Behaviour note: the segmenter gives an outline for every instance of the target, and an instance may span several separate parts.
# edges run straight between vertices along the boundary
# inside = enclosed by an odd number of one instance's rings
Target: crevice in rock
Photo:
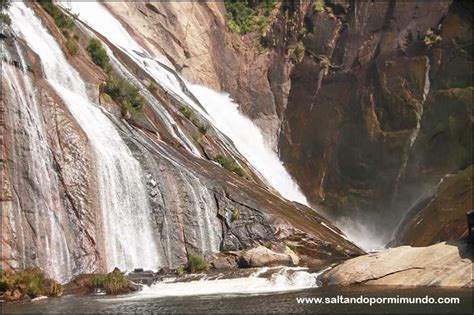
[[[372,281],[381,279],[395,274],[400,273],[411,270],[423,270],[427,268],[421,267],[411,267],[405,269],[399,270],[392,272],[386,274],[378,277],[375,277],[359,281],[355,282],[355,284],[363,284],[369,281]]]

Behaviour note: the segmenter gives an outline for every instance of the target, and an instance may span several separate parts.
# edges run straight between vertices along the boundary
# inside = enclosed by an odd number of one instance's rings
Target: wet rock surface
[[[59,99],[42,80],[37,58],[22,42],[13,41],[13,44],[7,45],[5,60],[19,60],[19,66],[2,65],[6,71],[2,77],[2,151],[3,155],[2,160],[2,228],[2,264],[4,269],[39,265],[50,270],[60,270],[61,264],[68,265],[69,270],[81,270],[85,272],[92,272],[100,268],[100,258],[96,248],[95,229],[96,214],[93,210],[95,197],[93,186],[91,157],[86,137],[68,113]],[[20,60],[28,60],[31,71],[25,71]],[[54,229],[62,229],[66,232],[61,236],[52,233]],[[50,274],[54,277],[65,276],[60,272]],[[70,252],[64,251],[66,243],[70,244]],[[41,91],[33,95],[33,86]]]
[[[17,130],[11,126],[13,119],[24,119],[18,113],[22,108],[22,101],[14,102],[13,92],[2,96],[2,108],[7,118],[3,122],[6,130],[13,132],[13,138],[3,137],[2,148],[4,154],[10,154],[2,162],[3,172],[10,173],[3,182],[2,207],[2,246],[2,265],[6,269],[22,266],[39,265],[52,274],[61,274],[64,282],[77,275],[108,271],[104,247],[107,238],[103,229],[104,224],[98,198],[97,174],[100,170],[91,151],[90,141],[59,98],[45,82],[37,56],[30,54],[26,59],[32,66],[31,80],[39,91],[31,96],[31,91],[19,85],[15,90],[30,100],[30,110],[38,115],[35,120],[16,122],[21,128]],[[284,200],[251,174],[247,177],[240,177],[212,162],[209,156],[197,157],[167,136],[171,131],[151,107],[146,107],[141,121],[122,119],[115,103],[107,103],[103,113],[108,117],[143,170],[143,183],[146,188],[145,204],[149,207],[153,233],[152,240],[157,244],[160,255],[160,267],[176,268],[185,264],[190,254],[204,255],[216,251],[245,250],[298,233],[316,241],[314,255],[329,247],[331,258],[341,259],[364,253],[359,248],[344,238],[330,222],[308,207]],[[96,99],[99,107],[98,83],[104,75],[88,58],[81,48],[77,55],[69,58],[87,84],[91,100]],[[178,100],[164,94],[155,96],[171,114],[177,117],[183,116],[176,108]],[[225,141],[227,151],[231,143],[216,132],[210,131],[204,137],[221,151]],[[62,36],[42,10],[32,5],[61,44]],[[47,200],[53,202],[43,216],[36,217],[35,200]],[[37,177],[37,170],[25,166],[39,162],[51,163],[51,167],[46,167],[41,182]],[[13,69],[13,75],[7,81],[2,75],[2,86],[10,87],[13,80],[23,78],[23,74]],[[42,153],[26,144],[39,144],[26,138],[40,135]],[[53,241],[55,251],[51,253],[43,252],[45,238]],[[54,179],[53,187],[37,186],[46,178]],[[137,69],[137,78],[148,85],[147,76]],[[54,228],[36,228],[52,222]],[[123,59],[124,65],[133,67],[129,60]],[[6,52],[16,52],[14,44]],[[21,194],[14,195],[14,189],[21,190]],[[30,157],[31,153],[39,153],[37,158]],[[36,232],[44,233],[44,237],[37,237]],[[48,261],[47,256],[61,261]],[[242,158],[235,152],[236,161]],[[150,96],[150,103],[157,104]]]
[[[145,44],[168,57],[185,78],[229,93],[241,105],[240,109],[264,130],[286,165],[312,203],[317,205],[334,219],[356,222],[373,222],[373,232],[388,242],[402,216],[421,199],[428,197],[441,178],[471,165],[469,138],[472,128],[471,108],[472,97],[472,6],[460,1],[404,2],[376,2],[326,1],[323,10],[316,10],[309,1],[281,3],[269,31],[261,38],[255,33],[239,36],[230,32],[225,24],[228,19],[223,3],[180,4],[176,3],[144,4],[136,3],[109,3],[108,8]],[[288,48],[297,43],[304,45],[304,57],[298,64],[291,61]],[[153,36],[160,36],[162,40],[156,41]],[[260,46],[265,48],[263,53],[258,52]]]

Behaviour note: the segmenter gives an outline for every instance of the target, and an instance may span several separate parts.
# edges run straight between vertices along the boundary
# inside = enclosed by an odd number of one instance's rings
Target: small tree
[[[105,72],[109,73],[112,69],[111,65],[110,64],[110,60],[107,54],[100,41],[96,39],[90,39],[89,41],[86,49],[94,63],[102,68]]]

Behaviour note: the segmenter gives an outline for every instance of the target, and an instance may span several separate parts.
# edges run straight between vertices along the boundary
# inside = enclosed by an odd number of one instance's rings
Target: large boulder
[[[350,285],[354,284],[377,285],[456,287],[473,287],[472,279],[473,257],[472,245],[466,240],[458,240],[456,241],[446,242],[426,247],[415,247],[403,246],[389,249],[382,252],[361,256],[348,260],[323,274],[320,279],[324,285]]]
[[[259,246],[244,252],[240,258],[239,265],[243,267],[259,267],[280,265],[284,265],[291,266],[298,265],[299,259],[293,251],[287,247],[284,253],[278,253],[270,249],[263,246]]]
[[[275,242],[270,244],[266,247],[261,245],[251,249],[247,250],[222,252],[210,254],[205,257],[210,266],[216,269],[235,269],[240,267],[244,268],[251,267],[262,267],[282,265],[289,266],[295,266],[299,264],[300,260],[297,254],[287,246],[282,243]]]
[[[212,268],[217,269],[233,269],[238,268],[239,253],[237,252],[217,252],[219,253],[215,253],[209,254],[206,258],[206,260]]]

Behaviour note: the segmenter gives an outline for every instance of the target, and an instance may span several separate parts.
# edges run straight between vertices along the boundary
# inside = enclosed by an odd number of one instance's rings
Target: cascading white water
[[[205,279],[183,282],[174,282],[174,278],[170,281],[161,281],[154,284],[149,287],[144,287],[142,291],[134,295],[126,297],[117,297],[121,300],[136,300],[167,296],[179,296],[208,295],[217,294],[221,295],[236,294],[258,294],[276,292],[281,292],[314,288],[319,286],[318,277],[323,272],[313,273],[309,272],[305,268],[277,267],[272,268],[264,267],[257,270],[247,277],[228,279]],[[273,272],[272,276],[263,277],[263,274]],[[107,299],[104,302],[111,300]]]
[[[22,169],[13,168],[13,177],[14,185],[26,187],[34,193],[32,202],[24,199],[22,206],[18,205],[19,212],[10,215],[10,222],[15,237],[19,239],[19,253],[24,264],[32,253],[25,251],[27,247],[35,246],[36,256],[36,263],[45,267],[49,275],[62,282],[69,280],[74,264],[60,223],[65,221],[60,201],[58,179],[55,173],[50,171],[54,168],[45,130],[35,95],[35,91],[29,77],[25,74],[26,68],[22,55],[20,54],[20,65],[23,71],[15,71],[12,66],[2,65],[2,80],[6,80],[9,98],[9,121],[12,130],[16,133],[22,134],[21,138],[25,142],[12,144],[13,155],[24,161],[30,167]],[[28,215],[32,213],[32,232],[35,236],[35,244],[25,244],[24,217]],[[2,55],[7,54],[7,50],[2,47]],[[22,214],[20,210],[28,212]],[[20,197],[15,195],[15,200]],[[6,59],[10,57],[3,55]]]
[[[138,61],[138,64],[154,63],[156,61],[146,56],[148,55],[135,42],[115,19],[101,6],[94,2],[82,2],[60,1],[57,3],[76,13],[79,7],[87,20],[89,16],[94,22],[98,18],[103,20],[102,25],[106,29],[102,29],[108,40],[121,49],[133,60]],[[200,152],[190,139],[187,138],[185,134],[167,111],[151,94],[142,84],[126,67],[121,64],[105,44],[107,51],[115,70],[132,82],[141,89],[141,93],[147,101],[155,110],[167,128],[168,132],[192,154],[199,157],[201,156]],[[124,49],[125,46],[129,49]]]
[[[136,43],[123,27],[107,9],[97,2],[86,2],[62,1],[61,4],[75,14],[79,14],[78,18],[122,50],[158,82],[164,87],[204,115],[223,133],[229,137],[242,155],[248,160],[250,164],[263,178],[268,184],[274,188],[284,197],[305,204],[309,203],[287,171],[277,155],[267,144],[260,129],[249,119],[239,112],[236,104],[226,95],[218,93],[210,89],[200,86],[187,84],[188,89],[196,96],[207,112],[206,114],[183,90],[175,75],[160,64],[157,60],[169,64],[164,56],[154,57],[142,47]]]
[[[95,155],[100,204],[102,212],[106,253],[107,269],[118,267],[125,270],[129,270],[135,267],[154,269],[163,264],[156,245],[150,220],[150,213],[145,186],[143,182],[144,174],[138,162],[133,156],[113,124],[101,110],[88,99],[84,82],[75,69],[69,64],[59,46],[30,8],[26,7],[23,2],[14,2],[9,10],[14,31],[27,42],[28,46],[40,56],[44,73],[49,83],[62,99],[75,119],[88,136]]]
[[[195,208],[194,210],[197,215],[196,221],[197,219],[198,229],[193,232],[199,232],[199,238],[201,241],[200,247],[203,253],[215,252],[218,251],[221,239],[220,222],[216,215],[212,215],[212,209],[216,209],[218,205],[214,205],[215,201],[214,198],[206,187],[201,185],[198,177],[192,176],[193,182],[198,184],[197,190],[192,184],[186,181],[186,185],[189,185],[189,191],[194,202]]]
[[[293,180],[276,154],[268,145],[260,129],[248,118],[239,112],[238,105],[233,102],[228,95],[217,92],[204,86],[187,84],[190,90],[205,108],[208,114],[204,113],[198,106],[194,106],[194,109],[199,111],[205,116],[222,132],[231,139],[239,151],[273,188],[275,188],[281,195],[287,199],[299,202],[307,205],[308,203],[295,181]]]

